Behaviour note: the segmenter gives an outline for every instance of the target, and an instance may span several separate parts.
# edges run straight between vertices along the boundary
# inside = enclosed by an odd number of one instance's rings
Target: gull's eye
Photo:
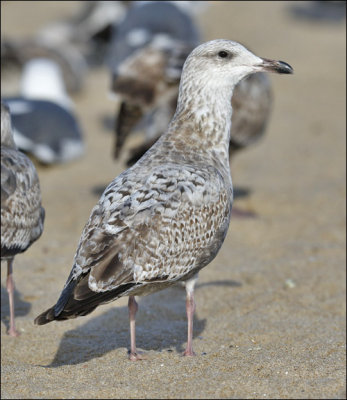
[[[230,54],[226,51],[223,50],[218,52],[218,57],[222,58],[226,58],[230,56]]]

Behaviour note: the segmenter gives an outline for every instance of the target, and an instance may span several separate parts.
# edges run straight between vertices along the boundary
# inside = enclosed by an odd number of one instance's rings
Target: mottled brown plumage
[[[12,136],[10,116],[7,106],[1,103],[1,261],[6,260],[8,265],[7,289],[9,293],[10,313],[10,325],[9,334],[13,336],[19,335],[15,328],[14,317],[12,267],[13,259],[16,254],[24,252],[31,244],[39,238],[43,230],[44,214],[44,210],[41,205],[41,197],[38,177],[34,166],[27,156],[18,151]]]
[[[231,109],[230,99],[235,84],[246,75],[261,70],[268,69],[283,73],[291,73],[291,68],[282,62],[266,61],[256,56],[237,43],[225,40],[214,40],[195,48],[185,62],[181,80],[177,110],[167,130],[147,153],[132,167],[115,178],[105,190],[84,228],[74,260],[73,268],[57,304],[37,317],[35,322],[39,324],[88,314],[100,304],[106,303],[125,295],[129,296],[129,309],[131,328],[131,359],[138,359],[135,342],[135,315],[138,307],[133,296],[147,294],[164,288],[178,281],[186,282],[187,297],[188,339],[185,355],[193,355],[192,344],[192,324],[195,305],[193,295],[197,273],[215,257],[223,242],[229,226],[233,193],[229,164],[229,152]]]
[[[159,137],[167,128],[176,108],[178,89],[182,68],[185,60],[189,54],[201,41],[201,37],[195,16],[200,7],[197,2],[184,2],[158,1],[156,2],[132,2],[123,20],[114,32],[110,47],[110,52],[108,60],[112,75],[112,91],[119,99],[119,104],[116,113],[114,157],[118,158],[124,143],[130,133],[137,129],[137,125],[145,123],[147,127],[146,132],[147,139]],[[155,111],[155,122],[147,125],[147,118]]]
[[[115,158],[119,157],[125,141],[130,133],[154,110],[160,110],[160,114],[157,123],[153,126],[154,132],[148,132],[149,136],[157,140],[161,133],[165,131],[176,109],[180,74],[174,77],[169,74],[170,65],[174,63],[180,72],[185,59],[195,46],[187,46],[178,42],[174,49],[163,48],[155,43],[151,43],[131,54],[119,67],[116,73],[113,74],[112,83],[112,91],[120,100],[120,105],[117,113],[115,130],[116,138],[114,149],[114,154]],[[183,59],[182,65],[177,66],[177,59]]]
[[[266,73],[260,72],[248,76],[241,80],[235,87],[231,101],[232,109],[229,152],[230,160],[235,153],[251,145],[262,137],[268,124],[269,119],[272,107],[272,92],[271,83]],[[145,137],[143,142],[130,149],[129,155],[126,160],[126,165],[130,166],[140,159],[143,155],[158,139],[165,130],[164,127],[172,117],[175,111],[177,105],[178,87],[177,83],[177,90],[171,90],[170,95],[162,98],[158,102],[158,106],[150,111],[146,111],[146,115],[141,105],[138,104],[136,97],[123,102],[119,110],[118,117],[116,121],[116,132],[115,157],[118,158],[128,136],[132,133],[137,131],[145,131]],[[133,113],[127,111],[126,106],[131,110],[137,109],[137,116],[135,119]],[[144,58],[137,56],[137,63],[143,64]],[[142,117],[142,124],[140,121]]]
[[[115,158],[119,158],[127,138],[136,131],[146,133],[143,142],[130,150],[130,154],[126,160],[128,166],[133,165],[158,139],[164,132],[176,109],[179,86],[179,75],[174,79],[169,79],[167,72],[171,55],[158,48],[148,46],[136,52],[125,61],[114,78],[112,90],[121,100],[116,120],[115,132],[116,136],[114,151]],[[236,84],[231,100],[232,109],[230,139],[230,157],[236,152],[250,145],[261,138],[267,125],[272,107],[272,92],[271,83],[266,73],[259,72],[246,77]]]

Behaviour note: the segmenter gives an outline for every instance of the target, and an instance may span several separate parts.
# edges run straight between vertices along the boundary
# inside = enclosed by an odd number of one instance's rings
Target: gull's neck
[[[163,140],[168,139],[187,152],[196,152],[203,156],[218,160],[229,169],[229,147],[232,109],[231,104],[231,99],[233,90],[233,86],[229,86],[221,85],[218,87],[207,84],[202,86],[200,82],[188,79],[181,82],[180,91],[176,112],[171,122],[168,130],[163,136]]]

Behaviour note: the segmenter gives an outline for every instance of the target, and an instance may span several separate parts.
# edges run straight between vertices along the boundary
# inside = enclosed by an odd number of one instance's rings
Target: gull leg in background
[[[12,266],[13,262],[13,258],[12,258],[7,261],[7,282],[6,286],[9,297],[10,319],[10,327],[8,331],[8,334],[15,337],[20,335],[20,333],[16,330],[15,325],[14,304],[14,289],[13,274],[13,270]]]

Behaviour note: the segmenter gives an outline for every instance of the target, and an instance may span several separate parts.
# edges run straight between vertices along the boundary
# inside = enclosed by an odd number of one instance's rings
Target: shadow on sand
[[[185,307],[185,290],[183,285],[177,285],[163,291],[146,296],[138,298],[139,308],[136,321],[136,334],[137,348],[143,350],[172,351],[174,347],[178,353],[183,353],[186,344],[187,326]],[[118,348],[128,348],[130,340],[129,331],[128,308],[124,307],[111,309],[98,317],[91,319],[86,323],[75,329],[69,331],[64,334],[54,358],[50,364],[44,367],[58,367],[64,365],[73,365],[86,362],[94,358],[101,357],[105,354]],[[194,325],[194,338],[200,337],[206,326],[206,319],[200,319],[195,312]],[[239,287],[240,283],[232,281],[215,281],[196,285],[196,291],[204,286],[215,285]],[[124,357],[128,356],[125,350]]]
[[[15,288],[14,293],[14,297],[15,317],[21,317],[26,315],[30,312],[31,308],[31,303],[23,300],[20,292]],[[10,313],[9,308],[9,302],[8,293],[5,287],[1,285],[1,319],[2,323],[6,326],[6,330],[10,329],[9,328],[9,322],[10,318],[9,317]]]

